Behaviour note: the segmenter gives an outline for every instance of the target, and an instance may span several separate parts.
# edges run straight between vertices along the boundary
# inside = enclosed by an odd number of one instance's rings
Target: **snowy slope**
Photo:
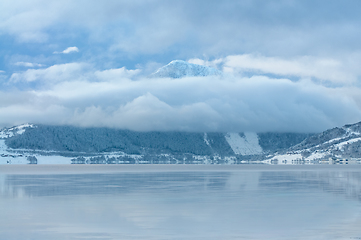
[[[150,77],[171,78],[179,78],[193,76],[197,77],[198,76],[203,76],[222,75],[222,72],[213,68],[212,68],[205,66],[194,64],[189,63],[185,61],[179,60],[175,60],[164,66],[159,69],[154,73],[150,75]]]
[[[0,140],[0,154],[6,154],[7,152],[7,147],[5,143],[5,140],[1,139]]]
[[[9,149],[5,143],[6,138],[7,139],[15,136],[24,134],[26,130],[30,128],[34,128],[35,126],[31,124],[21,124],[23,125],[16,126],[9,128],[5,128],[1,130],[0,131],[0,164],[28,164],[27,157],[21,153],[18,153],[11,150],[13,149]]]
[[[346,142],[352,139],[361,138],[361,122],[353,124],[347,125],[342,127],[338,127],[330,129],[306,139],[302,142],[293,147],[294,150],[308,149],[312,149],[317,148],[322,149],[330,147],[333,148],[335,144],[338,144],[342,142]]]
[[[23,134],[26,130],[28,128],[34,128],[34,125],[30,124],[25,124],[17,126],[11,128],[7,128],[0,130],[0,139],[6,139],[4,138],[14,137],[12,136]]]
[[[354,124],[346,125],[342,127],[330,129],[310,137],[306,139],[302,142],[291,148],[286,153],[282,152],[274,155],[270,160],[276,160],[280,161],[291,160],[301,160],[307,162],[322,161],[327,162],[327,161],[331,162],[338,161],[348,162],[353,161],[358,163],[361,159],[361,122]]]
[[[231,147],[235,154],[246,155],[253,155],[262,154],[263,150],[259,144],[257,133],[247,132],[242,137],[237,133],[226,133],[225,137],[228,143]]]

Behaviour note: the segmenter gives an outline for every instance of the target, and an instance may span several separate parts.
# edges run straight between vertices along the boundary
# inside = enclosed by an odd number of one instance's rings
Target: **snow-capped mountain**
[[[222,72],[216,69],[209,67],[190,63],[180,60],[174,60],[167,64],[167,65],[160,68],[154,73],[150,75],[150,77],[169,78],[195,77],[202,76],[222,75]]]

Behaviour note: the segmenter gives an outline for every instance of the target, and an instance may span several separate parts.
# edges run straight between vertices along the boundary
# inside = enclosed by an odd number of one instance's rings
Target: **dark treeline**
[[[174,131],[168,132],[139,132],[126,130],[103,128],[82,128],[70,126],[58,126],[38,125],[34,128],[29,128],[22,134],[6,139],[7,146],[14,149],[22,149],[41,150],[63,152],[73,152],[96,153],[121,151],[130,154],[155,154],[164,153],[179,154],[188,153],[198,155],[210,155],[231,156],[235,154],[226,140],[223,133],[206,133],[207,141],[206,143],[204,133],[190,132],[178,132]],[[260,145],[264,151],[271,152],[286,149],[300,142],[309,136],[309,134],[287,133],[260,133],[258,136]]]
[[[48,150],[64,152],[64,151],[79,152],[103,152],[122,151],[129,154],[144,154],[144,152],[161,153],[190,153],[200,155],[210,155],[215,152],[230,155],[232,151],[222,134],[218,133],[212,133],[208,134],[209,141],[213,144],[209,147],[204,140],[204,133],[180,132],[140,132],[125,130],[102,128],[81,128],[69,126],[53,126],[39,125],[35,128],[29,128],[25,133],[7,139],[6,143],[9,148],[20,149]]]

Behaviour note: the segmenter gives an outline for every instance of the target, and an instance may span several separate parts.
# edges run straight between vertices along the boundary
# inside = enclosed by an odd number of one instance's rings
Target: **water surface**
[[[361,166],[355,166],[181,166],[147,166],[135,165],[131,166],[44,166],[9,166],[0,169],[0,239],[18,240],[33,239],[151,239],[361,239]]]

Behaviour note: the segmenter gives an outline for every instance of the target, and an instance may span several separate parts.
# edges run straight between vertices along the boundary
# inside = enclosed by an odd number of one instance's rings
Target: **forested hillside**
[[[22,134],[6,139],[6,145],[11,148],[16,149],[28,149],[79,152],[104,152],[121,151],[130,154],[144,154],[144,152],[163,153],[190,153],[200,155],[210,155],[214,151],[231,155],[232,151],[224,138],[220,137],[220,134],[214,133],[208,134],[209,140],[212,144],[214,149],[205,142],[203,133],[175,132],[139,132],[124,130],[101,128],[80,128],[68,126],[51,126],[39,125],[35,128],[29,129]]]
[[[187,153],[197,155],[208,155],[232,156],[236,155],[230,144],[230,139],[225,138],[226,133],[175,132],[140,132],[125,130],[105,128],[82,128],[70,126],[59,126],[37,125],[33,127],[28,128],[20,134],[16,134],[12,137],[6,138],[5,142],[8,147],[12,149],[26,149],[63,152],[95,153],[122,152],[129,154],[182,154]],[[260,133],[254,136],[259,140],[255,144],[262,148],[262,154],[273,152],[288,148],[300,142],[309,136],[309,134],[287,133]],[[243,133],[238,133],[237,139],[233,139],[232,145],[241,145],[240,139],[246,144],[248,140]]]

